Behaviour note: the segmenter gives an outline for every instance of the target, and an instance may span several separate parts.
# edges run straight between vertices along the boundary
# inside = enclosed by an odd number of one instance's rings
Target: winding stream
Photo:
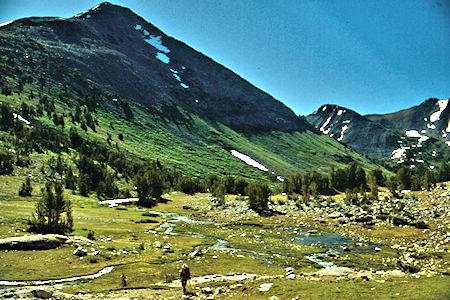
[[[223,239],[210,235],[201,234],[196,232],[179,232],[173,231],[179,222],[184,222],[189,224],[206,225],[226,225],[227,223],[194,220],[186,216],[175,213],[167,213],[150,210],[141,210],[143,211],[169,219],[158,226],[153,232],[159,234],[207,239],[214,241],[213,245],[206,248],[209,250],[215,250],[235,252],[240,252],[246,255],[262,261],[267,264],[274,265],[278,265],[269,256],[282,256],[291,252],[281,251],[273,248],[265,247],[268,253],[228,247],[229,242]],[[315,231],[311,235],[311,231],[296,230],[289,227],[286,231],[297,234],[292,238],[288,239],[280,237],[284,242],[308,245],[319,245],[328,249],[326,252],[303,255],[298,255],[304,258],[318,264],[326,269],[331,268],[337,268],[336,264],[327,260],[332,255],[343,253],[346,246],[353,245],[361,241],[338,235],[331,235],[325,234]],[[107,266],[96,273],[85,275],[66,278],[40,281],[0,281],[0,287],[48,286],[52,286],[87,279],[94,279],[111,272],[115,266]],[[363,252],[374,252],[375,243],[365,243],[370,246],[365,248],[354,247],[352,251]]]
[[[154,233],[162,233],[166,235],[183,236],[187,236],[195,238],[203,238],[212,240],[216,243],[206,249],[215,250],[241,252],[248,256],[252,256],[256,259],[261,260],[266,264],[277,265],[274,261],[267,256],[275,255],[285,255],[289,252],[283,252],[273,248],[266,247],[265,249],[270,251],[270,253],[260,252],[228,247],[228,241],[214,236],[201,234],[194,232],[175,232],[174,229],[179,222],[185,222],[190,224],[207,225],[223,225],[228,223],[194,220],[186,216],[175,213],[166,213],[150,210],[146,210],[146,212],[167,218],[171,218],[156,228]],[[327,260],[331,255],[340,254],[344,252],[347,246],[361,243],[361,241],[343,236],[326,234],[320,232],[314,231],[296,230],[288,227],[287,231],[291,233],[296,233],[294,239],[286,240],[284,242],[308,245],[319,245],[328,249],[326,252],[302,255],[299,256],[318,264],[326,269],[338,267],[335,263]],[[373,253],[376,244],[363,242],[369,247],[363,248],[354,246],[352,251],[360,253],[367,252]]]

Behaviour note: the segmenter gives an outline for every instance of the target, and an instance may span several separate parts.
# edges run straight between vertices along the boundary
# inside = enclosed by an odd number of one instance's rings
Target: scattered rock
[[[287,278],[293,280],[296,278],[295,269],[293,267],[289,267],[285,269],[286,275]]]
[[[204,287],[206,288],[202,288],[201,292],[204,294],[208,295],[213,294],[213,290],[209,287]]]
[[[273,285],[273,283],[264,283],[266,284],[261,284],[259,288],[259,291],[264,292],[266,292],[270,290]]]
[[[346,267],[337,267],[333,268],[323,269],[316,272],[313,274],[324,276],[340,276],[353,272],[353,269]]]
[[[213,294],[219,295],[224,293],[224,291],[222,287],[218,287],[215,289],[215,293]]]
[[[80,247],[78,247],[73,253],[73,255],[80,256],[78,257],[83,257],[87,255],[87,250]]]
[[[335,218],[339,218],[343,215],[338,211],[334,212],[330,214],[329,213],[329,217],[335,219]]]
[[[203,255],[202,254],[200,251],[196,250],[191,253],[190,254],[191,257],[195,257]]]
[[[53,295],[53,293],[49,291],[45,290],[33,290],[32,293],[34,297],[41,299],[48,299],[52,297]]]
[[[165,245],[163,249],[163,252],[166,253],[173,253],[174,251],[171,247],[170,245]]]

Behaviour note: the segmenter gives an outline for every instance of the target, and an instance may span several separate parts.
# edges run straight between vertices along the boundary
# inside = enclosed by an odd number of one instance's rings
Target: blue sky
[[[267,92],[291,108],[298,114],[305,115],[311,113],[321,105],[330,103],[344,106],[363,114],[392,112],[419,104],[430,97],[450,98],[450,2],[446,0],[322,0],[257,0],[118,0],[111,3],[128,7],[167,34],[180,40],[229,68],[256,86]],[[102,2],[87,0],[68,1],[60,0],[0,0],[0,23],[27,16],[53,16],[70,17]]]

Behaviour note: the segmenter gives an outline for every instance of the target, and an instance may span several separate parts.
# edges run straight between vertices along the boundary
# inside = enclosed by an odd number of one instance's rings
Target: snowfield
[[[438,111],[431,114],[430,117],[430,121],[433,122],[434,122],[440,119],[440,117],[441,113],[445,110],[448,104],[448,99],[446,100],[439,100],[437,103],[438,107],[439,105],[439,109]]]
[[[407,130],[405,133],[407,137],[416,138],[420,138],[421,136],[421,134],[416,130]]]
[[[235,150],[231,150],[231,154],[236,157],[243,161],[247,164],[251,166],[259,169],[266,172],[269,171],[265,166],[256,161],[250,157]]]
[[[332,116],[328,117],[327,119],[321,127],[320,130],[322,132],[324,132],[325,128],[329,123],[331,120]],[[327,134],[326,132],[325,134]]]
[[[166,64],[169,64],[170,60],[170,58],[165,54],[161,52],[159,52],[156,54],[156,58]]]

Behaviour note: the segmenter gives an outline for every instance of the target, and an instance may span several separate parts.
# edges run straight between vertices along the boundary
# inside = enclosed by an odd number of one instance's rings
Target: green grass
[[[278,175],[287,176],[295,172],[308,172],[314,170],[324,173],[328,172],[330,166],[341,167],[346,165],[336,161],[338,156],[347,156],[357,161],[367,170],[376,168],[375,164],[366,158],[350,150],[334,140],[324,135],[318,135],[308,131],[300,133],[270,132],[249,135],[237,132],[219,123],[213,125],[197,116],[178,109],[183,119],[191,121],[182,123],[177,120],[169,120],[152,112],[141,106],[131,104],[135,120],[129,120],[123,116],[118,104],[106,99],[105,108],[99,107],[92,114],[98,122],[95,133],[89,128],[86,133],[80,129],[80,124],[72,124],[70,118],[66,116],[64,132],[68,134],[70,128],[75,127],[81,136],[89,140],[102,141],[105,145],[109,134],[112,139],[112,148],[117,142],[120,149],[131,158],[140,158],[146,160],[158,160],[167,167],[176,169],[185,175],[204,179],[210,174],[239,176],[251,181],[262,180],[268,183],[274,180],[269,174],[247,165],[239,159],[232,156],[227,149],[234,148],[260,162]],[[22,101],[34,105],[38,105],[38,98],[24,101],[31,90],[37,90],[36,85],[26,84],[21,95],[14,93],[10,96],[0,95],[0,101],[7,103],[19,108]],[[56,111],[59,115],[72,111],[77,100],[69,98],[68,102],[62,102],[55,96],[63,91],[57,86],[52,86],[48,92],[49,98],[55,101]],[[12,141],[8,141],[7,135],[0,135],[2,142],[0,148],[13,149]],[[36,119],[48,126],[54,127],[53,121],[44,114]],[[118,135],[123,133],[124,141],[119,140]],[[77,153],[70,153],[69,157],[74,157]]]
[[[65,195],[72,200],[75,223],[75,235],[85,236],[92,231],[98,244],[87,248],[89,252],[100,250],[101,254],[97,256],[88,256],[82,259],[72,254],[74,247],[68,246],[44,251],[0,251],[0,279],[5,280],[37,280],[54,279],[95,273],[106,266],[115,266],[112,272],[94,280],[84,280],[65,285],[63,291],[73,293],[79,291],[91,293],[106,293],[123,289],[122,274],[127,280],[127,289],[159,289],[162,298],[174,292],[158,285],[158,283],[177,278],[182,263],[188,263],[194,276],[235,273],[253,273],[263,275],[283,275],[285,266],[294,266],[298,275],[317,271],[317,266],[300,258],[301,254],[324,251],[321,247],[300,245],[283,242],[291,238],[292,234],[276,226],[281,222],[294,226],[295,221],[285,216],[255,217],[240,224],[232,223],[221,225],[200,225],[179,223],[174,231],[185,232],[193,231],[226,239],[230,246],[249,251],[264,251],[275,265],[240,252],[207,250],[198,261],[189,255],[195,249],[202,250],[213,244],[212,240],[178,236],[156,235],[148,231],[154,229],[166,219],[156,216],[143,216],[143,210],[132,207],[118,209],[100,206],[96,198],[69,194]],[[309,299],[387,299],[392,297],[403,299],[445,299],[449,297],[449,276],[386,278],[379,277],[375,280],[332,280],[324,278],[320,281],[307,280],[300,275],[295,281],[281,278],[247,283],[232,290],[224,299],[266,299],[273,295],[286,299],[297,297]],[[27,218],[33,211],[37,196],[27,199],[1,192],[0,197],[0,238],[26,235]],[[368,254],[345,253],[333,260],[339,265],[358,269],[369,264],[387,270],[394,268],[389,263],[385,266],[385,259],[396,257],[396,250],[386,247],[379,252]],[[208,218],[199,212],[182,207],[194,197],[177,192],[164,195],[168,202],[158,204],[153,210],[179,213],[196,218]],[[171,245],[174,253],[166,253],[152,246],[155,241]],[[274,282],[270,292],[258,292],[258,286],[264,282]],[[379,229],[375,235],[386,238],[394,232]],[[198,194],[195,201],[207,201],[208,194]],[[207,283],[201,286],[223,286],[231,283]],[[150,219],[156,223],[141,223],[138,221]],[[1,176],[6,181],[15,179],[11,176]],[[280,257],[276,253],[290,251]],[[276,251],[266,250],[266,246]],[[357,265],[349,265],[349,260]]]
[[[372,280],[368,281],[335,281],[287,280],[281,280],[269,281],[275,283],[268,292],[258,292],[258,286],[264,282],[253,283],[241,288],[237,289],[233,295],[222,298],[225,299],[267,299],[274,294],[281,299],[291,299],[298,296],[301,299],[387,299],[449,299],[450,295],[450,280],[448,276],[436,276],[431,278],[422,277],[417,279],[413,278],[390,278],[383,282],[376,281]]]

